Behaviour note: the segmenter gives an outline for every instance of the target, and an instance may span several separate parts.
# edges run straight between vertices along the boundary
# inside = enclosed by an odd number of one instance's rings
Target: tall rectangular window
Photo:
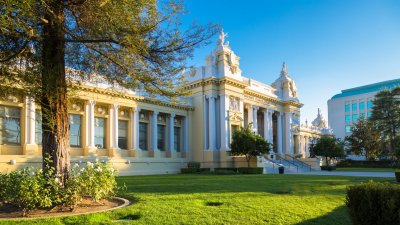
[[[355,122],[358,120],[358,114],[353,114],[352,117],[352,121]]]
[[[181,150],[181,128],[179,127],[174,127],[174,149],[176,152],[180,152]]]
[[[346,123],[350,123],[351,122],[351,118],[350,115],[345,115],[345,121]]]
[[[350,112],[350,104],[346,104],[345,107],[345,112]]]
[[[76,114],[69,114],[69,119],[70,137],[70,146],[73,147],[81,147],[81,116]]]
[[[121,149],[127,149],[128,147],[128,121],[124,120],[118,120],[118,147]]]
[[[20,124],[21,110],[20,108],[4,106],[0,106],[0,144],[3,145],[20,145],[21,143],[21,128]]]
[[[346,127],[345,125],[345,129],[346,133],[350,133],[351,132],[351,128],[348,124]]]
[[[139,125],[139,148],[142,150],[147,150],[148,148],[148,124],[143,122],[140,122]]]
[[[165,125],[158,124],[157,127],[157,148],[161,151],[165,151]]]
[[[36,110],[35,113],[35,140],[37,145],[42,145],[42,115],[40,110]]]
[[[357,103],[353,103],[352,106],[352,111],[357,111]]]
[[[102,149],[106,148],[106,118],[96,117],[95,118],[95,130],[94,135],[95,141],[95,145],[97,148]]]
[[[367,104],[367,108],[370,109],[373,107],[373,102],[372,101],[368,101]]]
[[[360,110],[364,110],[365,108],[365,102],[360,102],[359,104],[359,108]]]

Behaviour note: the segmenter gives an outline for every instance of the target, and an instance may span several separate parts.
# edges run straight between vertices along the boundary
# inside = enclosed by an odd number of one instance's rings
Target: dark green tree
[[[391,90],[384,90],[377,93],[373,102],[372,115],[370,119],[372,121],[374,121],[378,129],[381,133],[381,142],[387,145],[390,150],[390,153],[393,154],[396,147],[395,144],[395,138],[399,135],[400,127],[400,86]]]
[[[343,157],[344,155],[344,145],[342,141],[331,136],[321,136],[323,137],[319,138],[314,146],[310,147],[310,151],[312,151],[316,156],[320,156],[325,157],[326,163],[326,165],[329,165],[330,159],[334,158]]]
[[[237,156],[245,156],[247,163],[250,168],[250,160],[255,157],[265,154],[269,152],[271,148],[271,144],[266,141],[262,136],[253,133],[251,128],[251,124],[246,127],[241,129],[234,132],[232,136],[231,151],[232,155]]]
[[[69,151],[68,100],[72,86],[67,72],[73,72],[75,80],[84,81],[91,79],[94,75],[112,84],[131,89],[142,89],[152,94],[172,97],[184,94],[182,87],[182,71],[186,66],[186,59],[191,56],[194,48],[201,46],[218,31],[215,25],[203,26],[193,25],[185,31],[181,31],[179,19],[183,12],[180,2],[170,1],[140,0],[0,0],[0,93],[4,95],[17,90],[22,94],[33,97],[41,107],[43,117],[42,124],[43,135],[42,140],[43,156],[49,155],[53,166],[62,183],[69,177],[70,164]],[[45,160],[42,168],[47,168]],[[66,72],[66,67],[73,68]]]
[[[367,159],[375,159],[379,157],[383,153],[384,149],[381,144],[380,137],[381,137],[380,132],[376,125],[374,121],[367,120],[363,119],[359,119],[356,123],[354,123],[351,129],[351,135],[345,138],[346,143],[346,147],[348,147],[348,151],[354,154],[359,155],[365,155]]]

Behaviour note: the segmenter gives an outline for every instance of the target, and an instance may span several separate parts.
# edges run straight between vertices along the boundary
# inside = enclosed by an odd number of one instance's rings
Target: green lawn
[[[134,200],[134,204],[122,209],[111,212],[53,219],[30,220],[22,222],[14,221],[2,221],[0,224],[145,224],[326,224],[337,224],[344,225],[350,223],[344,203],[346,186],[369,180],[369,178],[298,175],[160,175],[156,176],[142,176],[122,177],[118,179],[119,183],[125,183],[128,189],[126,197]],[[130,217],[136,220],[120,221],[125,217]],[[214,204],[222,204],[218,206],[208,206],[207,203]],[[381,181],[393,179],[381,179],[373,178]]]
[[[397,169],[391,168],[336,168],[336,171],[353,172],[393,172]]]

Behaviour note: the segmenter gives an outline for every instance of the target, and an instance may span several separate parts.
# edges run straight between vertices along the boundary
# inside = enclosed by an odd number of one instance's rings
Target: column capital
[[[168,115],[172,118],[174,118],[176,116],[174,112],[172,112]]]
[[[215,100],[216,96],[212,94],[207,94],[206,93],[205,98],[211,100]]]
[[[161,112],[158,111],[153,111],[153,115],[156,116]]]
[[[88,100],[86,101],[87,105],[94,106],[96,103],[96,101],[94,100]]]
[[[260,107],[255,105],[252,105],[253,110],[259,110]]]
[[[118,109],[119,107],[119,105],[117,104],[110,104],[109,107],[111,109]]]

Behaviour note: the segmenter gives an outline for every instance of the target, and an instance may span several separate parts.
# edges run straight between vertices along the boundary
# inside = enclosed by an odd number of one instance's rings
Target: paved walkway
[[[367,177],[395,177],[395,176],[394,172],[353,172],[335,171],[314,171],[310,172],[303,172],[295,173],[289,172],[286,174],[294,174],[313,175],[319,175],[344,176],[348,176]]]

